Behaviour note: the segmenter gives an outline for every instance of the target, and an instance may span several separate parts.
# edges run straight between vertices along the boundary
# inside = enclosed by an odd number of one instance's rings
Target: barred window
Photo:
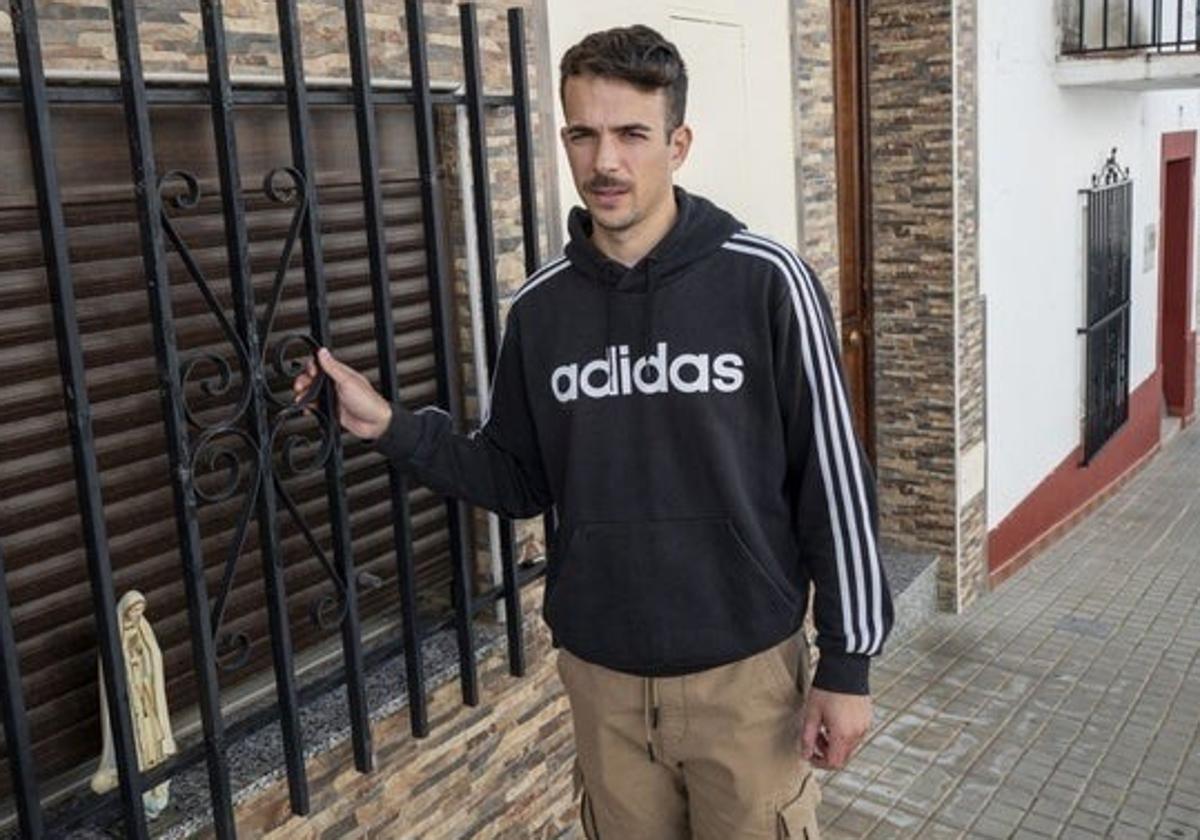
[[[1091,188],[1086,191],[1086,325],[1079,330],[1085,337],[1085,376],[1084,463],[1089,462],[1128,419],[1130,328],[1130,286],[1132,223],[1132,183],[1128,169],[1117,166],[1115,148],[1101,171],[1094,176]]]

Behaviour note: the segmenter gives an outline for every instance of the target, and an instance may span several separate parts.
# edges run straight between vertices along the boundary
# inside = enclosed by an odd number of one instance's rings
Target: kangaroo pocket
[[[729,517],[633,522],[578,523],[559,548],[556,573],[548,583],[544,616],[563,645],[580,657],[607,667],[641,673],[668,673],[702,669],[738,659],[771,645],[795,628],[801,618],[792,588],[776,568],[752,554]]]

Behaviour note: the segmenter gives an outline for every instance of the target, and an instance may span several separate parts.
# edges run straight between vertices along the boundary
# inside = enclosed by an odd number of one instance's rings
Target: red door
[[[1196,131],[1165,133],[1162,139],[1160,229],[1162,238],[1159,255],[1159,332],[1158,361],[1167,413],[1182,418],[1185,425],[1194,415],[1195,388],[1196,338],[1192,317],[1193,229],[1193,188],[1195,163]]]

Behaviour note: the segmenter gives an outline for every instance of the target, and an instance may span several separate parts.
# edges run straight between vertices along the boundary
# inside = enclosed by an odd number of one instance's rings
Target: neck
[[[590,239],[601,253],[627,267],[633,267],[663,239],[674,223],[678,213],[676,198],[672,189],[667,201],[663,202],[661,207],[639,223],[622,230],[606,229],[594,223]]]

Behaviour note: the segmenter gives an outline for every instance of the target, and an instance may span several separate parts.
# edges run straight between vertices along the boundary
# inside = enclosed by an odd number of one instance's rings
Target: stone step
[[[894,544],[885,544],[881,546],[883,564],[892,596],[894,611],[894,625],[884,648],[894,647],[898,641],[933,617],[937,611],[936,582],[936,558],[931,553],[909,550]]]

